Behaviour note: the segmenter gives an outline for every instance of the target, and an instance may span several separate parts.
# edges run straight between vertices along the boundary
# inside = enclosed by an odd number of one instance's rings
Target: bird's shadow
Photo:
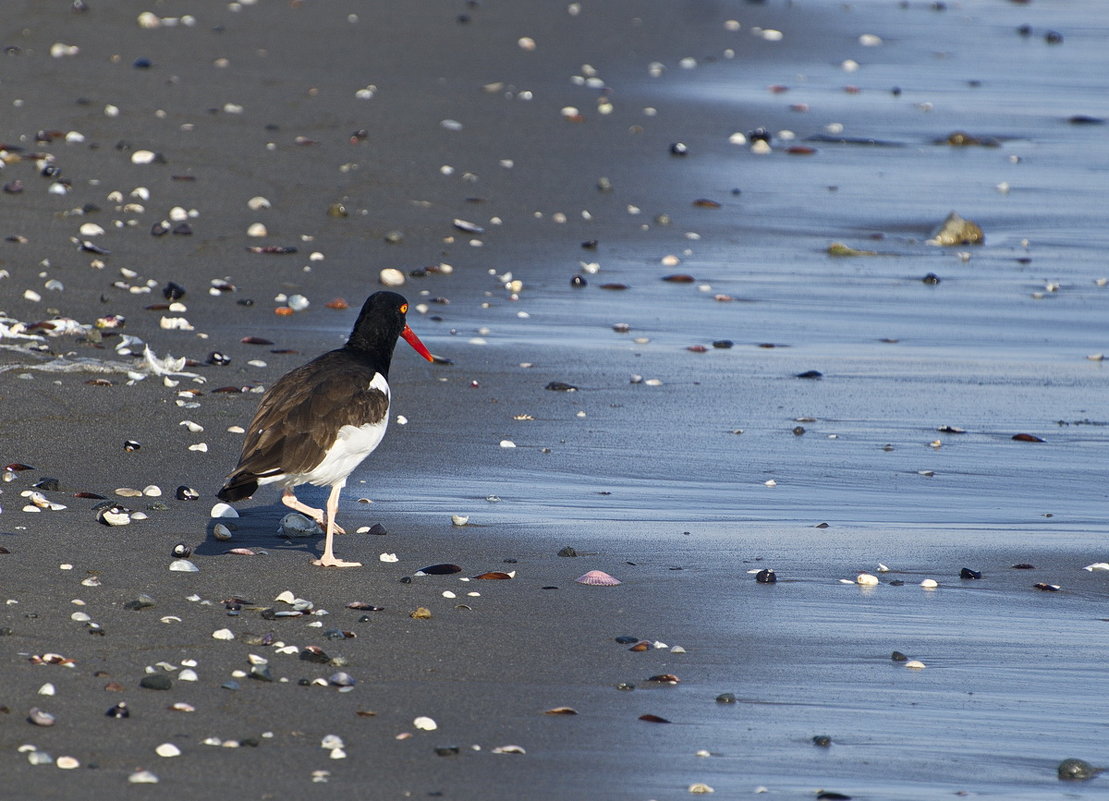
[[[322,553],[323,529],[319,530],[318,535],[287,537],[279,533],[279,522],[292,511],[279,502],[238,509],[239,517],[209,518],[206,527],[206,536],[203,542],[193,547],[193,554],[201,556],[221,556],[236,548],[248,548],[254,551],[292,551],[303,552],[316,559]],[[231,533],[230,539],[219,539],[216,534],[217,525],[225,526]]]

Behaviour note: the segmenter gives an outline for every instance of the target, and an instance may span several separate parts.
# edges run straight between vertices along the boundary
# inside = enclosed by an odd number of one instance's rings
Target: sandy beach
[[[1107,423],[1103,353],[1109,346],[1105,210],[1106,25],[1094,0],[1065,3],[581,2],[32,2],[7,10],[0,88],[0,469],[0,770],[5,797],[251,799],[676,799],[696,795],[790,799],[1100,798],[1108,779],[1060,780],[1063,759],[1106,768]],[[215,492],[234,464],[261,392],[286,371],[341,343],[384,268],[402,272],[411,326],[441,362],[428,365],[402,343],[393,361],[391,431],[343,491],[337,551],[362,569],[316,569],[321,537],[279,537],[284,509],[272,487],[214,518]],[[982,226],[986,242],[943,247],[927,241],[952,210]],[[592,587],[576,579],[596,569],[622,583]],[[105,503],[130,524],[103,524]]]

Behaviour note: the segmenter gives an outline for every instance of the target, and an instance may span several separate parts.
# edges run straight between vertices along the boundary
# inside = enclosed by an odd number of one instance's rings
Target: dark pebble
[[[1012,569],[1023,570],[1031,570],[1036,569],[1034,565],[1027,563],[1020,563],[1012,565]]]
[[[160,673],[156,674],[149,674],[143,677],[140,681],[140,687],[153,690],[161,690],[166,691],[171,689],[173,685],[171,677],[165,674]]]
[[[833,791],[824,791],[815,796],[818,801],[850,801],[852,797],[844,794]]]
[[[557,556],[562,557],[577,557],[578,555],[577,551],[573,547],[567,546],[558,551]]]
[[[546,390],[568,392],[577,391],[578,387],[564,382],[556,381],[550,381],[545,387]]]
[[[60,488],[60,484],[58,478],[48,477],[44,476],[38,481],[33,484],[34,488],[46,491],[58,491]]]
[[[627,635],[625,635],[614,637],[616,643],[621,644],[630,644],[639,642],[641,638]]]
[[[795,374],[795,377],[799,378],[813,380],[820,379],[824,376],[820,371],[814,370],[809,370],[801,373]]]
[[[965,567],[960,570],[960,579],[981,579],[982,575],[981,571],[976,571]]]
[[[799,425],[794,427],[791,431],[795,436],[801,436],[806,433],[806,429],[802,426]]]
[[[387,535],[387,531],[383,525],[379,523],[374,523],[370,528],[368,533],[373,535],[377,535],[382,536]]]
[[[669,150],[672,156],[684,156],[688,155],[688,147],[683,143],[679,142],[671,143]]]
[[[635,689],[635,684],[630,682],[620,682],[615,685],[615,689],[622,691],[631,691]]]
[[[908,660],[908,657],[904,653],[895,650],[891,654],[891,660],[895,662],[904,662]]]
[[[455,756],[460,753],[460,746],[442,746],[434,748],[437,756],[446,757]]]
[[[186,290],[180,285],[172,281],[168,281],[161,291],[166,300],[173,301],[183,298],[186,294]]]
[[[1057,771],[1058,779],[1066,781],[1084,781],[1092,778],[1101,771],[1083,760],[1071,758],[1064,760],[1058,765]]]
[[[185,543],[178,543],[173,546],[171,553],[174,558],[181,559],[186,559],[190,557],[192,553],[192,547]]]
[[[712,342],[712,347],[720,349],[731,349],[734,345],[734,341],[726,339],[722,339],[720,340],[716,340]]]
[[[1054,31],[1049,31],[1044,34],[1044,41],[1049,44],[1059,44],[1063,43],[1063,37],[1061,33]]]
[[[164,221],[160,221],[152,225],[150,232],[152,236],[159,237],[166,235],[171,230],[169,225]]]
[[[755,577],[757,583],[764,584],[771,584],[776,583],[777,578],[774,570],[768,568],[759,571]]]
[[[107,710],[106,715],[108,717],[120,719],[129,717],[129,710],[125,702],[120,702]]]
[[[1021,24],[1017,29],[1018,35],[1026,37],[1030,36],[1032,33],[1032,29],[1031,25],[1025,24]]]
[[[816,735],[811,738],[814,745],[825,748],[829,747],[832,743],[831,737],[827,735]]]
[[[125,451],[130,452],[137,451],[141,449],[141,443],[133,440],[126,440],[123,446]]]
[[[221,688],[233,691],[236,691],[240,689],[240,683],[234,680],[230,680],[222,684],[221,683]]]
[[[767,129],[760,127],[748,132],[747,138],[749,142],[763,141],[763,142],[770,143],[772,137],[770,133]]]
[[[717,696],[715,700],[717,704],[733,704],[737,702],[736,696],[733,693],[727,692]]]
[[[587,286],[587,281],[584,276],[579,274],[572,277],[570,281],[570,285],[575,288],[583,288]]]
[[[924,284],[929,285],[937,285],[941,283],[940,277],[935,274],[930,272],[921,279]]]

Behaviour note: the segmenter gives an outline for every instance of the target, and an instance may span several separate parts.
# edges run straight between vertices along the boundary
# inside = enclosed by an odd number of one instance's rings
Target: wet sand
[[[4,231],[0,304],[6,324],[124,315],[127,325],[102,336],[0,337],[3,464],[26,464],[2,488],[0,758],[6,787],[29,799],[148,792],[167,797],[676,799],[701,782],[723,797],[812,798],[822,790],[875,799],[1097,797],[1106,779],[1060,785],[1055,766],[1069,756],[1109,765],[1103,744],[1106,571],[1081,569],[1106,560],[1104,411],[1106,327],[1103,125],[1067,122],[1074,114],[1109,115],[1091,5],[912,4],[660,3],[449,5],[373,3],[148,6],[124,1],[78,13],[25,2],[5,36],[2,140],[13,156],[0,174]],[[394,414],[404,416],[344,491],[340,522],[350,530],[379,523],[388,534],[349,533],[336,549],[366,567],[334,572],[310,567],[319,539],[281,540],[275,491],[242,504],[230,542],[212,538],[211,505],[260,395],[217,388],[257,388],[345,338],[355,311],[326,308],[337,297],[357,308],[385,266],[407,271],[412,328],[451,365],[425,365],[402,344],[393,363]],[[121,333],[194,362],[169,383],[115,350]],[[941,250],[924,241],[952,208],[984,226],[987,244]],[[98,524],[93,500],[74,493],[98,493],[149,516],[122,528]],[[270,619],[286,589],[328,614]],[[66,509],[26,512],[23,493],[48,476],[59,482],[43,496]],[[997,139],[997,148],[933,144],[957,129]],[[774,134],[769,155],[728,137],[764,127]],[[189,543],[198,572],[169,571],[174,543]],[[573,579],[595,568],[622,579],[618,587],[583,587]],[[182,311],[157,308],[169,280],[186,288]],[[192,233],[150,234],[180,206]],[[884,255],[843,259],[825,253],[834,240]],[[273,314],[295,292],[312,301],[307,311]],[[161,497],[117,498],[116,488],[151,486]],[[147,674],[170,676],[170,691],[139,688]],[[414,576],[438,562],[461,566],[457,575]],[[34,706],[56,716],[49,728],[26,721]],[[889,659],[895,649],[927,665],[915,671]],[[268,659],[269,679],[251,678],[252,656]],[[341,670],[357,681],[349,692],[326,682]],[[848,585],[861,570],[878,575],[878,587]],[[128,789],[143,770],[158,777],[157,787]],[[166,17],[153,29],[135,23],[146,9]],[[163,329],[161,318],[185,318],[192,330]],[[753,572],[769,566],[780,580],[759,585]],[[177,486],[195,487],[201,500],[176,500]],[[161,154],[154,164],[132,163],[137,150]],[[510,570],[510,580],[460,580]],[[74,664],[33,664],[47,653]],[[302,659],[321,648],[331,665]],[[130,717],[104,715],[122,700]]]

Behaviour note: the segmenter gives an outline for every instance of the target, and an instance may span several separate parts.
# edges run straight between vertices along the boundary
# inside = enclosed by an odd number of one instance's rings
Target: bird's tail
[[[218,491],[217,496],[221,501],[230,503],[251,497],[258,490],[258,477],[251,473],[235,473],[229,477],[222,488]]]

